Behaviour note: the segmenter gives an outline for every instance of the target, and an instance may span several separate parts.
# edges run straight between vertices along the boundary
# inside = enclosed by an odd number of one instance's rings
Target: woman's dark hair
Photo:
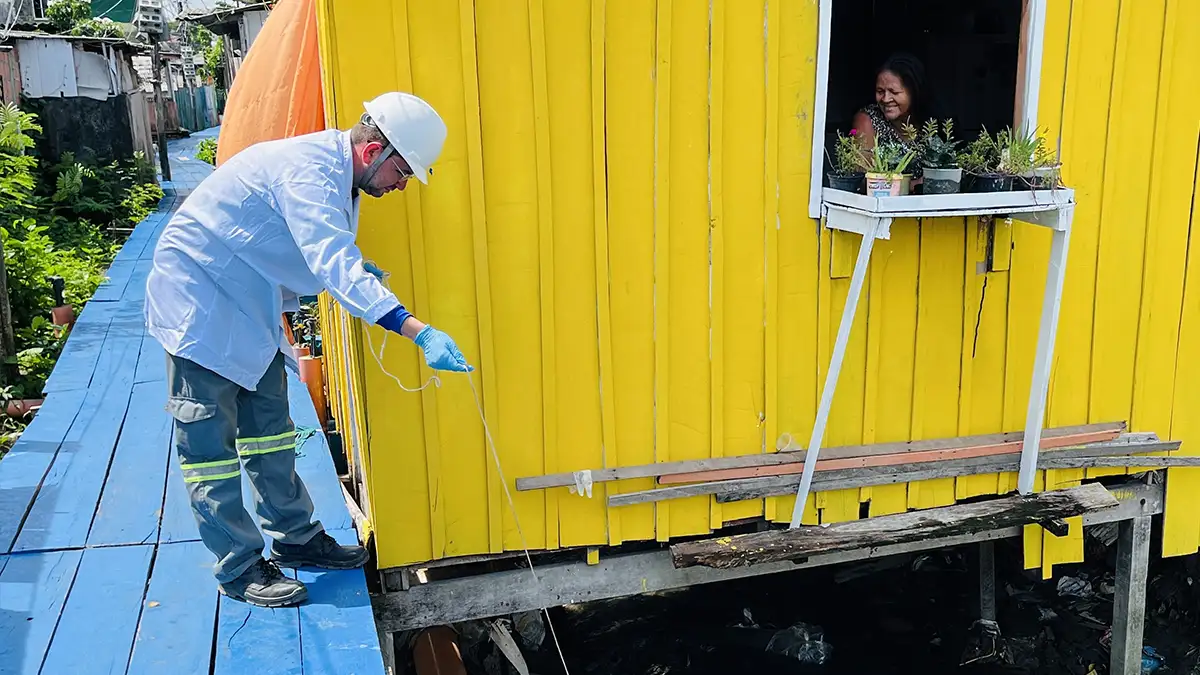
[[[913,119],[917,119],[921,117],[927,105],[925,86],[926,84],[925,69],[921,61],[915,56],[906,52],[896,52],[889,56],[876,71],[876,76],[885,71],[889,71],[899,77],[905,87],[909,92],[912,102],[911,106]]]

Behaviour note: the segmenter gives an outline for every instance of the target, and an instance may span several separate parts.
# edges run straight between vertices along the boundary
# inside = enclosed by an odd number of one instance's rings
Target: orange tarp
[[[281,0],[273,9],[238,72],[230,92],[218,141],[218,165],[241,150],[255,143],[319,131],[325,128],[315,0]]]

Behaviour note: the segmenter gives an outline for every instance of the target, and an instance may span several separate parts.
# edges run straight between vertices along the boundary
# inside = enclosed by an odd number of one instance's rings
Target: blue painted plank
[[[33,420],[0,464],[0,554],[9,551],[48,471],[84,401],[85,391],[72,391],[49,394]]]
[[[0,574],[2,574],[4,569],[7,564],[9,556],[5,555],[0,555]]]
[[[166,393],[160,382],[134,385],[128,410],[87,543],[91,546],[152,543],[158,540],[159,524],[163,507],[172,430],[171,417],[164,409]]]
[[[198,542],[164,544],[159,547],[153,568],[129,668],[128,675],[158,675],[165,672],[174,675],[209,675],[218,595],[212,573],[213,556]]]
[[[160,543],[200,541],[199,533],[179,466],[172,446],[169,455],[165,498],[159,536]]]
[[[91,549],[85,551],[43,667],[41,673],[87,673],[91,675],[125,675],[133,645],[148,579],[153,546],[122,547]]]
[[[299,613],[296,608],[268,609],[254,606],[220,595],[219,601],[218,625],[216,639],[216,660],[213,675],[303,675],[300,636]]]
[[[5,675],[37,675],[40,669],[59,619],[81,557],[81,550],[12,555],[0,578],[0,667]]]
[[[314,503],[316,519],[320,520],[326,529],[332,531],[353,528],[353,523],[345,504],[345,499],[324,434],[319,432],[312,435],[297,449],[296,470],[304,482]],[[306,387],[289,371],[288,376],[290,413],[298,428],[319,429],[319,421]]]
[[[165,392],[166,368],[166,352],[154,337],[146,334],[142,341],[135,377],[135,384],[147,382],[158,382]]]
[[[93,303],[89,302],[80,314],[68,337],[58,360],[43,389],[44,394],[60,391],[86,389],[90,383],[101,354],[109,328],[116,311],[114,303]]]
[[[364,572],[360,569],[347,571],[318,571],[303,569],[294,571],[294,576],[308,587],[309,601],[299,608],[302,659],[304,675],[386,675]],[[352,530],[330,531],[332,536],[344,545],[359,544],[357,534]]]
[[[108,341],[97,366],[96,382],[88,389],[84,402],[45,479],[12,550],[27,551],[80,547],[85,544],[129,401],[140,339],[121,338]]]
[[[105,280],[101,283],[92,297],[91,301],[110,302],[119,300],[123,294],[133,269],[133,261],[115,260],[107,270]]]

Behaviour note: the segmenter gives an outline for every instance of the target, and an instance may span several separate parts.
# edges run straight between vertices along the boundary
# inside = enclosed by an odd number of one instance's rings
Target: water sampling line
[[[483,426],[486,441],[501,481],[521,542],[525,557],[535,584],[541,586],[542,582],[535,571],[527,540],[521,526],[515,503],[502,468],[498,452],[485,415],[472,373],[466,372],[479,417]],[[424,384],[416,388],[405,387],[401,379],[386,369],[383,363],[383,356],[388,336],[386,329],[380,351],[376,354],[370,332],[371,325],[365,331],[370,351],[381,371],[393,380],[404,391],[410,393],[421,392],[432,384],[436,387],[441,387],[441,381],[437,374],[433,374]],[[542,609],[558,654],[566,675],[570,674],[557,633],[547,607]],[[385,287],[391,291],[386,272],[382,281]]]

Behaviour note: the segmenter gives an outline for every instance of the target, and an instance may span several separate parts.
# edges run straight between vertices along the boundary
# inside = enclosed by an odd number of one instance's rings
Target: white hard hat
[[[420,182],[427,184],[434,163],[440,154],[447,135],[447,128],[440,116],[426,101],[414,95],[403,92],[387,92],[364,104],[364,109],[374,125],[383,133],[395,150],[407,162]]]

